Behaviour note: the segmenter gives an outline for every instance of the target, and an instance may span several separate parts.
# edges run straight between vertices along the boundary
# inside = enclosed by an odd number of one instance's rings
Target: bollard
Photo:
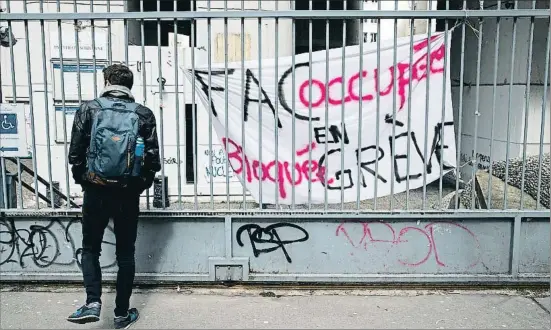
[[[15,178],[16,174],[7,172],[5,178],[6,176],[6,189],[8,197],[7,200],[7,205],[4,205],[3,186],[3,179],[0,174],[0,208],[17,208],[17,193],[16,189]]]
[[[54,208],[59,207],[62,205],[62,201],[61,197],[59,193],[55,193],[55,190],[53,199],[54,198],[52,207]],[[60,191],[60,183],[57,181],[53,181],[52,184],[55,189],[59,191]],[[50,198],[51,194],[50,190],[50,186],[48,185],[46,188],[47,195],[45,196],[49,198]]]
[[[163,208],[163,201],[162,184],[162,180],[160,176],[156,176],[154,180],[153,189],[154,187],[153,207],[158,208]],[[170,203],[169,204],[168,189],[168,177],[164,176],[164,184],[165,188],[164,190],[165,202],[164,207],[169,207]]]

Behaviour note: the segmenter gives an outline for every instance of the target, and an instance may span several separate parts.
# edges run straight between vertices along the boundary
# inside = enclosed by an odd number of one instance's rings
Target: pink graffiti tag
[[[446,226],[452,229],[457,229],[465,233],[473,239],[477,257],[466,267],[471,268],[477,265],[480,261],[480,242],[474,233],[466,227],[458,223],[450,222],[437,222],[428,224],[422,228],[410,226],[406,226],[400,229],[398,233],[392,224],[379,221],[376,222],[367,222],[361,223],[362,227],[362,231],[360,239],[356,242],[352,237],[352,235],[346,227],[347,224],[353,224],[345,222],[339,225],[336,230],[336,236],[344,236],[353,248],[368,250],[368,247],[374,243],[388,243],[393,247],[402,246],[410,241],[405,236],[417,235],[417,240],[421,239],[427,241],[427,252],[422,254],[422,258],[413,262],[400,259],[397,260],[400,264],[413,267],[422,265],[427,262],[432,254],[437,265],[446,267],[442,254],[439,253],[437,242],[435,239],[434,230],[435,226]],[[375,224],[382,225],[390,235],[390,239],[382,239],[374,236],[371,226]]]

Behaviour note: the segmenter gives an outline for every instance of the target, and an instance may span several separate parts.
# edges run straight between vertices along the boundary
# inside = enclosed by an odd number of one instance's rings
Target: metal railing
[[[67,157],[71,124],[68,109],[101,93],[101,68],[114,62],[126,63],[134,70],[136,100],[151,108],[156,114],[162,165],[159,184],[144,193],[144,208],[152,212],[151,197],[160,199],[164,213],[178,215],[224,213],[293,214],[342,214],[350,217],[364,213],[470,213],[476,216],[515,214],[542,215],[549,212],[549,128],[548,111],[550,22],[549,3],[534,1],[481,1],[469,9],[466,1],[443,1],[444,8],[436,10],[436,1],[428,1],[428,10],[401,10],[396,0],[391,8],[379,1],[376,8],[363,9],[364,1],[345,1],[338,10],[329,0],[321,10],[313,1],[303,8],[296,2],[239,1],[208,1],[206,9],[181,11],[177,1],[156,1],[156,9],[147,12],[143,1],[90,1],[89,5],[74,1],[6,1],[2,21],[17,41],[9,39],[3,53],[1,88],[4,103],[27,101],[31,171],[26,183],[21,171],[22,158],[17,160],[19,208],[1,210],[11,214],[48,211],[52,203],[39,203],[46,197],[38,183],[48,182],[49,201],[54,201],[54,181],[61,181],[64,195],[79,199],[79,189],[73,185]],[[429,43],[423,63],[426,73],[418,82],[411,78],[419,63],[415,62],[417,48],[424,40]],[[367,84],[388,84],[393,96],[390,104],[380,90],[369,98],[361,95]],[[375,161],[363,161],[364,142],[374,129]],[[379,164],[379,149],[388,142],[390,179],[378,180],[388,169]],[[424,103],[421,109],[412,109],[412,95],[417,83],[423,83]],[[432,72],[432,61],[438,55],[431,40],[441,38],[442,71]],[[320,160],[313,159],[313,150],[297,144],[308,134],[307,147],[316,142],[323,151]],[[357,74],[358,89],[352,95],[344,81],[351,70]],[[338,170],[325,171],[332,152],[341,149]],[[335,73],[340,77],[340,100],[331,99],[330,91]],[[371,44],[358,41],[366,28],[376,31],[377,40]],[[279,98],[283,74],[289,76],[290,96]],[[409,173],[413,156],[420,158],[425,170],[421,173]],[[296,77],[299,64],[306,62],[305,85],[299,85]],[[437,126],[430,128],[431,104],[439,104]],[[425,137],[423,142],[412,141],[412,126],[422,122],[419,136]],[[307,52],[301,54],[295,50],[306,45],[298,36],[308,34]],[[397,148],[403,148],[406,162],[398,164]],[[353,114],[346,102],[347,97],[358,101]],[[455,151],[446,164],[441,158],[447,149]],[[338,137],[340,149],[327,142],[329,136]],[[399,165],[408,168],[405,176],[394,175]],[[345,154],[345,138],[357,145]],[[1,170],[4,179],[9,166],[2,157]],[[391,72],[390,82],[382,80],[382,69]],[[67,96],[67,89],[76,83],[76,96]],[[431,91],[431,81],[440,81],[437,94]],[[319,130],[313,124],[315,115],[325,125]],[[360,76],[375,71],[374,83]],[[201,170],[198,158],[204,154],[208,159]],[[231,151],[229,136],[240,138]],[[357,52],[357,68],[347,60]],[[357,163],[347,172],[345,164],[355,158]],[[297,174],[308,183],[297,188]],[[189,48],[181,44],[182,35],[189,37]],[[403,86],[398,72],[410,75]],[[73,201],[65,205],[69,214],[77,204]],[[256,84],[257,95],[249,94],[251,82]],[[22,188],[30,188],[35,196],[25,196]],[[220,171],[224,179],[215,182],[215,171]],[[446,145],[445,138],[454,136],[454,145]],[[332,59],[341,57],[340,65],[330,65]],[[333,190],[340,190],[340,201],[336,202]],[[273,108],[273,123],[269,121],[272,115],[262,107]],[[163,3],[172,3],[171,9],[161,10]],[[65,75],[68,69],[77,71],[74,77]],[[454,106],[452,124],[446,119]],[[413,110],[425,114],[420,122]],[[166,155],[168,149],[175,150],[175,158]],[[396,117],[406,110],[405,122]],[[386,128],[388,141],[379,139]],[[364,18],[377,19],[370,27]],[[405,149],[402,144],[401,136],[408,136]],[[415,31],[421,22],[426,32]],[[316,140],[320,135],[326,136],[325,143]],[[511,29],[512,39],[502,37]],[[357,183],[349,189],[346,179]],[[136,11],[120,11],[137,5]],[[296,131],[307,124],[308,132]],[[319,72],[311,68],[320,61]],[[249,164],[250,154],[259,156]],[[9,197],[4,183],[4,201]],[[21,82],[20,70],[27,72]],[[393,92],[403,87],[403,94]],[[231,42],[232,34],[240,37]],[[83,39],[84,31],[91,36]]]

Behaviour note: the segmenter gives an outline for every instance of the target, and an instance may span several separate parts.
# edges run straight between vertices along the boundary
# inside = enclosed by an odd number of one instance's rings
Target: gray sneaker
[[[84,324],[92,322],[96,322],[100,320],[101,304],[97,302],[92,302],[94,303],[87,304],[81,307],[68,317],[67,320],[70,322],[80,324]]]
[[[114,325],[115,329],[127,329],[136,322],[139,318],[139,313],[137,309],[135,308],[130,308],[126,316],[122,316],[116,317],[114,319]]]

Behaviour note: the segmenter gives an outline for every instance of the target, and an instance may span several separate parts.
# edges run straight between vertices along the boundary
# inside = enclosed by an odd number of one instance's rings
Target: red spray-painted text
[[[243,148],[230,138],[223,138],[222,142],[225,147],[227,142],[228,158],[232,165],[235,174],[239,175],[245,171],[245,180],[250,183],[254,180],[261,182],[277,182],[278,186],[279,196],[283,199],[288,197],[287,186],[297,186],[305,182],[324,182],[326,168],[319,165],[318,161],[314,160],[301,160],[297,159],[294,165],[287,161],[278,161],[272,160],[262,163],[258,160],[247,157],[243,152]],[[304,156],[308,158],[308,153],[316,148],[316,142],[301,149],[296,151],[296,155],[299,159]],[[334,178],[328,178],[327,183],[330,184],[334,182]],[[295,171],[294,179],[291,171]]]
[[[360,98],[364,101],[372,101],[377,93],[381,96],[389,95],[393,90],[395,76],[396,78],[396,87],[399,100],[399,110],[402,109],[406,101],[406,91],[409,85],[426,79],[427,75],[427,59],[429,62],[430,75],[444,73],[444,67],[440,64],[445,55],[445,45],[440,46],[430,51],[430,56],[428,56],[428,38],[414,45],[413,49],[415,54],[424,51],[425,53],[411,64],[411,74],[409,74],[409,69],[410,65],[409,61],[399,62],[396,66],[398,73],[396,77],[394,65],[385,70],[381,70],[385,75],[388,71],[389,79],[378,78],[379,73],[377,69],[373,69],[372,73],[366,70],[352,74],[351,76],[345,77],[341,76],[330,79],[327,84],[317,79],[305,80],[299,87],[299,97],[301,102],[304,107],[309,107],[310,105],[314,108],[321,106],[327,98],[329,105],[337,105],[352,102],[358,102]],[[369,78],[371,74],[373,78],[362,85],[370,88],[367,82],[374,81],[373,86],[374,92],[363,94],[359,89],[359,80]],[[317,88],[316,95],[318,99],[309,100],[310,89],[310,85],[313,93]],[[378,81],[388,81],[388,86],[379,86]],[[341,96],[342,85],[344,85],[344,94],[346,95]],[[431,40],[437,37],[433,36]]]
[[[467,268],[472,268],[480,262],[480,244],[478,239],[472,231],[459,223],[449,222],[437,222],[428,224],[424,227],[410,226],[401,226],[398,231],[397,225],[378,221],[357,224],[343,222],[336,228],[336,236],[343,235],[352,247],[365,250],[372,249],[384,249],[388,253],[392,247],[399,249],[397,260],[400,264],[413,267],[423,265],[433,256],[435,263],[439,266],[444,267],[453,262],[450,257],[439,245],[439,240],[435,234],[437,226],[447,235],[461,236],[464,246],[464,253],[461,259],[461,264]],[[413,254],[417,257],[410,260],[405,256]],[[440,245],[446,244],[440,240]],[[424,251],[417,251],[422,247]]]

